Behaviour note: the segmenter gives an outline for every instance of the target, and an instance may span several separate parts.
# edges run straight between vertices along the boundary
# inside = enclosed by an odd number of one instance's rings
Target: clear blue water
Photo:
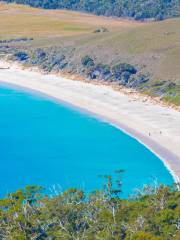
[[[89,191],[100,188],[102,181],[98,176],[105,174],[114,174],[115,170],[121,169],[125,170],[123,177],[123,196],[127,196],[135,188],[140,187],[146,183],[152,183],[155,178],[161,183],[170,184],[174,183],[172,177],[159,158],[134,139],[112,126],[71,108],[39,95],[22,90],[18,90],[1,84],[0,87],[0,196],[4,196],[7,193],[23,187],[30,184],[34,184],[44,186],[48,188],[54,185],[60,186],[64,189],[71,187],[77,187]]]

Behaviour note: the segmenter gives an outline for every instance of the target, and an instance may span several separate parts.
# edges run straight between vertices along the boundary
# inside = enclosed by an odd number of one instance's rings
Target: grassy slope
[[[114,64],[120,61],[130,63],[134,65],[143,73],[149,73],[151,77],[151,84],[158,81],[167,80],[174,82],[180,86],[180,19],[170,19],[160,22],[142,23],[126,20],[101,17],[69,11],[59,10],[49,10],[35,9],[23,6],[13,4],[9,5],[4,4],[0,4],[0,39],[6,39],[20,37],[33,37],[35,41],[23,43],[11,43],[10,45],[20,46],[22,48],[31,48],[55,46],[66,49],[70,64],[75,71],[80,68],[82,56],[88,54],[96,59],[97,62],[109,64]],[[109,32],[96,34],[92,32],[97,28],[101,26],[108,28]],[[179,102],[179,95],[177,97]]]

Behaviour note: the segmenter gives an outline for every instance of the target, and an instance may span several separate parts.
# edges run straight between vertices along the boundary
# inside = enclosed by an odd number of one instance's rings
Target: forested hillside
[[[92,1],[86,0],[40,0],[3,0],[10,3],[14,2],[22,4],[26,4],[35,7],[40,7],[48,9],[64,9],[62,8],[81,11],[93,13],[99,15],[111,16],[126,17],[130,17],[139,20],[149,19],[152,18],[156,20],[160,20],[171,17],[180,16],[180,0],[90,0]]]

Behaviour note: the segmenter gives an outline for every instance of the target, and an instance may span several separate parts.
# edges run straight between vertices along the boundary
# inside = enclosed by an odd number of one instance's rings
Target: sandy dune
[[[129,134],[145,145],[160,157],[172,173],[176,180],[180,179],[180,113],[174,109],[153,103],[145,97],[139,97],[139,95],[131,94],[127,94],[113,90],[112,87],[96,85],[80,81],[76,81],[53,75],[45,75],[35,71],[27,70],[23,70],[15,64],[9,64],[0,60],[0,81],[10,84],[14,84],[23,87],[41,92],[82,109],[94,114],[102,119],[111,123]]]

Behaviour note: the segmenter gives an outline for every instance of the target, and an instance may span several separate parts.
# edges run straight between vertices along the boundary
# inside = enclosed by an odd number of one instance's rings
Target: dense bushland
[[[140,20],[152,18],[157,20],[161,20],[165,18],[171,17],[180,16],[180,0],[110,0],[90,0],[92,1],[84,0],[68,0],[70,1],[62,0],[35,0],[37,1],[31,0],[3,0],[9,2],[14,2],[22,4],[27,4],[34,7],[40,7],[48,9],[57,9],[55,8],[64,9],[62,8],[68,9],[88,12],[93,13],[99,15],[114,16],[131,17],[137,20]]]
[[[135,89],[152,95],[161,97],[168,101],[170,98],[174,98],[179,95],[179,90],[178,86],[174,83],[170,81],[158,81],[153,83],[153,86],[150,82],[149,74],[142,74],[137,66],[122,62],[121,60],[115,64],[111,65],[105,64],[100,63],[92,57],[88,55],[83,56],[79,65],[75,66],[74,62],[72,62],[65,49],[57,48],[50,47],[45,49],[39,48],[32,51],[28,51],[24,52],[13,49],[15,52],[12,56],[12,60],[18,61],[28,66],[36,66],[46,72],[59,72],[63,71],[71,73],[79,74],[92,81],[94,80],[103,82],[116,84],[122,86]],[[179,104],[179,100],[177,98],[177,105]]]
[[[121,181],[118,180],[115,185],[110,175],[105,177],[107,181],[102,190],[96,191],[88,195],[81,191],[73,188],[61,193],[56,194],[52,197],[44,195],[42,187],[33,186],[29,186],[24,189],[20,189],[14,193],[10,194],[5,198],[0,200],[0,239],[9,240],[24,240],[32,239],[41,240],[45,239],[52,240],[58,239],[67,240],[120,240],[180,240],[180,193],[177,189],[177,186],[171,187],[164,186],[154,187],[146,186],[143,190],[138,192],[135,196],[125,200],[120,198],[121,190]]]

